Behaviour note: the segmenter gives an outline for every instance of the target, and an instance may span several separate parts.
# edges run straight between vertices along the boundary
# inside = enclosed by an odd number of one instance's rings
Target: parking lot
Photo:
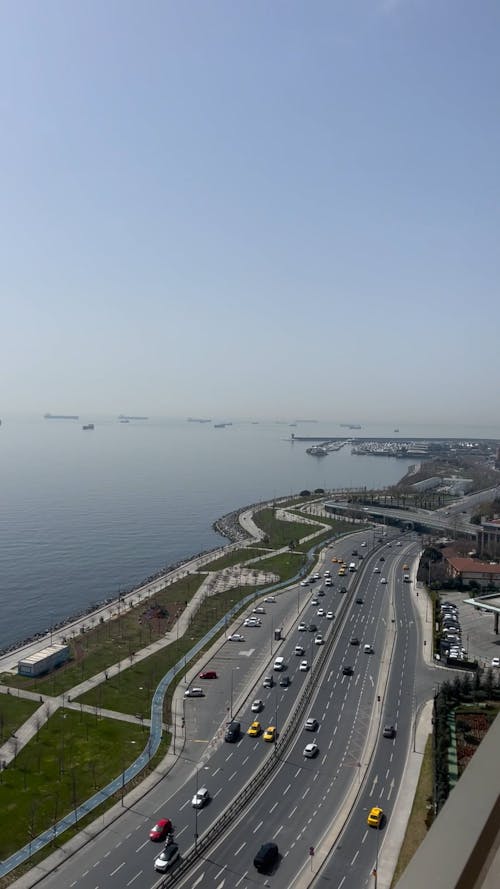
[[[441,601],[451,602],[458,608],[458,618],[461,628],[462,640],[461,645],[467,650],[470,660],[477,660],[482,667],[490,667],[492,658],[500,656],[500,635],[494,635],[494,614],[486,612],[471,605],[464,604],[464,600],[470,596],[463,591],[448,591],[441,592]],[[489,600],[490,604],[500,604],[500,599]]]

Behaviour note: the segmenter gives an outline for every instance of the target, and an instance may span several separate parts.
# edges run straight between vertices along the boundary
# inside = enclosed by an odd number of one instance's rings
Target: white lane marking
[[[218,885],[216,888],[217,889],[223,889],[223,887],[225,883],[225,879],[223,879]]]
[[[131,832],[130,833],[126,835],[126,839],[130,839],[131,835],[132,835]]]
[[[233,755],[234,750],[233,752],[230,753],[226,758],[226,763]]]
[[[378,776],[377,774],[373,780],[373,782],[371,790],[369,794],[370,798],[373,795],[375,788],[378,782]]]
[[[181,811],[188,805],[190,801],[188,800],[181,806],[180,807],[179,811]]]
[[[385,779],[387,779],[390,771],[390,768],[388,768],[386,772]]]
[[[182,835],[183,832],[188,829],[188,825],[185,825],[181,830],[176,832],[176,838],[177,838]]]
[[[374,681],[372,676],[370,674],[369,677],[372,687],[374,687]]]
[[[114,871],[110,873],[110,876],[114,876],[125,864],[125,861],[123,861]],[[88,874],[88,871],[87,872]]]
[[[309,786],[305,791],[303,795],[302,794],[302,799],[304,799],[307,794],[308,794],[310,790]]]
[[[249,758],[249,755],[247,755],[245,759],[242,761],[242,765],[245,765]]]
[[[150,839],[146,839],[144,843],[138,847],[135,851],[138,852],[143,848],[150,843]]]
[[[358,858],[359,852],[360,850],[358,849],[353,857],[353,858],[351,861],[351,866],[355,863],[357,856]]]
[[[219,793],[221,793],[223,788],[219,788],[214,795],[214,799]]]
[[[255,834],[260,828],[263,824],[264,823],[263,820],[261,820],[258,825],[254,828],[253,833]]]
[[[327,758],[327,754],[325,754],[322,759],[322,765],[324,765]]]
[[[362,843],[364,843],[368,835],[368,830],[366,830],[364,835],[362,839]]]
[[[212,773],[212,777],[215,777],[219,771],[221,771],[220,767],[219,767]]]
[[[237,775],[237,771],[235,771],[228,779],[228,781],[230,781]]]
[[[393,778],[390,785],[390,788],[387,795],[387,799],[390,800],[392,793],[394,789],[395,782],[394,778]]]
[[[290,783],[284,791],[283,790],[283,795],[285,795],[290,789],[291,788],[291,784]]]
[[[246,840],[238,849],[234,854],[235,857],[240,853],[245,846],[246,844]]]
[[[126,885],[126,886],[130,886],[143,872],[143,870],[140,870]]]
[[[270,814],[274,811],[278,804],[278,800],[269,811],[269,815]]]
[[[236,887],[244,880],[248,873],[248,871],[246,871],[242,876],[236,883],[235,885]]]
[[[297,778],[301,771],[301,768],[299,768],[295,774],[294,777]]]
[[[345,881],[346,877],[345,874],[341,881],[338,885],[337,889],[341,889],[342,886]]]
[[[203,880],[205,873],[206,872],[203,872],[192,885],[191,889],[195,889],[196,886]]]
[[[105,858],[109,856],[111,854],[111,850],[108,850],[104,855],[103,857]]]
[[[289,819],[293,817],[294,814],[297,810],[298,806],[295,806],[291,812],[290,813],[288,817],[289,817]]]
[[[278,829],[273,836],[273,840],[277,837],[282,830],[283,829],[283,825],[281,825]]]
[[[224,865],[217,873],[214,878],[214,880],[218,879],[224,872],[227,866],[228,865]],[[219,887],[216,888],[219,889]]]

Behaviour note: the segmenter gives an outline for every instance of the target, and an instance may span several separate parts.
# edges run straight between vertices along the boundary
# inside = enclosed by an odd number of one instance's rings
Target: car
[[[264,741],[274,743],[276,740],[276,726],[269,726],[264,732],[263,737]]]
[[[391,724],[386,724],[383,728],[383,737],[392,739],[394,737],[395,733],[395,729],[393,725]]]
[[[317,591],[317,596],[319,597],[323,597],[325,596],[325,592],[321,589]]]
[[[303,632],[307,630],[307,626],[304,622],[300,622],[297,628],[297,629],[299,632]]]
[[[247,734],[251,737],[258,737],[261,732],[261,722],[257,721],[252,722],[247,731]]]
[[[204,807],[210,799],[210,795],[208,789],[204,787],[198,789],[192,799],[192,806],[199,809]]]
[[[359,638],[354,636],[355,637],[351,637],[350,642],[351,645],[355,645],[356,646],[360,644],[359,642]]]
[[[500,667],[500,657],[493,657],[491,661],[491,667],[497,668]]]
[[[170,819],[160,819],[149,832],[149,836],[151,840],[155,842],[162,841],[167,837],[167,835],[173,832],[173,825]]]
[[[331,578],[327,578],[325,581],[325,586],[328,587],[332,587],[333,585],[333,581]]]
[[[189,687],[184,693],[184,697],[187,698],[203,697],[205,694],[202,688],[196,687]]]
[[[244,621],[244,626],[247,627],[258,627],[262,626],[262,622],[259,619],[255,618],[246,618]]]
[[[280,687],[284,687],[285,688],[289,687],[290,683],[290,678],[289,676],[285,674],[280,677],[279,682]]]
[[[339,590],[339,591],[341,594],[345,594],[347,591],[347,587],[345,586],[341,586]]]
[[[381,556],[379,560],[380,562],[384,562],[385,560],[384,556]]]
[[[382,577],[380,581],[381,584],[387,584],[387,579],[384,577]]]
[[[279,857],[278,846],[274,843],[270,842],[268,843],[264,843],[260,848],[254,858],[254,866],[258,872],[268,872],[273,868]]]
[[[300,581],[300,586],[302,587],[306,587],[308,585],[308,581],[307,580],[304,580]]]
[[[265,603],[276,603],[276,597],[272,595],[268,595],[264,600]]]
[[[309,665],[307,660],[302,660],[299,667],[299,671],[307,672],[309,669]]]
[[[265,676],[263,682],[263,687],[266,688],[272,688],[274,685],[274,680],[272,676]]]
[[[308,631],[311,632],[316,632],[317,630],[317,625],[313,623],[310,623],[308,626]]]
[[[318,720],[312,717],[309,717],[306,721],[304,725],[304,729],[307,731],[317,731],[317,730],[319,726]]]
[[[380,569],[379,567],[375,567],[374,572],[376,574],[380,574]]]
[[[209,680],[213,679],[217,679],[217,674],[215,670],[209,670],[203,672],[199,674],[199,678],[202,679]]]
[[[373,653],[373,648],[371,644],[370,643],[366,643],[363,648],[364,653],[370,654]]]
[[[397,541],[396,544],[397,547],[400,547],[402,545],[401,542],[402,541]]]
[[[255,699],[252,703],[251,708],[251,712],[255,713],[259,713],[263,709],[264,705],[262,700],[258,699]]]
[[[259,605],[254,608],[253,611],[254,614],[265,614],[265,610],[264,607]]]
[[[337,557],[332,557],[331,561],[333,562],[331,563],[337,563],[339,561]]]
[[[361,597],[357,597],[355,601],[357,605],[358,604],[363,604],[363,599]]]
[[[328,569],[324,571],[324,576],[325,578],[330,577],[331,573],[332,572]]]
[[[317,615],[321,617],[324,616],[325,616],[325,612],[324,608],[320,607],[317,612]]]
[[[383,810],[379,807],[372,807],[368,815],[367,820],[367,824],[374,827],[379,828],[381,824],[383,817]]]
[[[403,571],[407,571],[409,570],[409,566],[406,562],[404,565],[403,563]]]
[[[317,645],[323,645],[324,643],[324,641],[322,635],[318,633],[315,637],[314,640],[314,644]]]
[[[367,545],[366,541],[364,541],[361,543],[361,547],[366,547]]]
[[[342,668],[342,674],[346,676],[352,676],[353,674],[353,667],[349,665],[344,665]]]
[[[313,574],[313,578],[311,578],[315,581],[319,580],[321,578],[321,574],[317,572]]]
[[[326,615],[326,618],[329,620],[333,620],[335,617],[335,615],[333,611],[328,611]]]
[[[318,745],[314,742],[313,742],[306,745],[303,751],[303,756],[306,758],[313,758],[319,753],[319,749]]]
[[[305,652],[304,646],[299,644],[295,646],[294,652],[296,656],[303,656]]]
[[[155,870],[159,872],[166,872],[175,862],[179,860],[180,856],[178,846],[174,843],[165,846],[159,856],[155,859],[154,866]]]
[[[227,641],[236,642],[244,642],[246,638],[242,635],[238,633],[234,633],[227,637]]]
[[[240,737],[241,727],[240,722],[236,721],[232,721],[227,724],[225,733],[224,738],[225,742],[234,743],[238,741]]]
[[[358,556],[358,550],[356,549],[355,548],[352,552],[352,556]]]
[[[319,604],[318,600],[315,596],[311,601],[311,606],[318,606]]]

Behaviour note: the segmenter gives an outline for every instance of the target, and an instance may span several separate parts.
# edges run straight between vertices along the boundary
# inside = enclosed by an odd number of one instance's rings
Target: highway
[[[265,707],[259,718],[262,725],[284,725],[296,698],[312,674],[298,671],[301,659],[292,653],[298,641],[305,646],[308,661],[315,657],[314,633],[297,632],[300,616],[316,624],[327,640],[331,632],[339,633],[321,683],[313,697],[307,715],[314,715],[321,725],[315,734],[300,730],[264,790],[250,803],[232,829],[179,885],[220,887],[265,884],[252,865],[253,856],[262,842],[276,839],[283,857],[272,884],[288,887],[307,860],[308,850],[323,835],[353,780],[358,780],[367,735],[373,718],[378,719],[376,691],[382,659],[392,655],[391,629],[397,628],[390,681],[391,721],[398,723],[396,741],[382,740],[380,756],[392,757],[391,774],[382,759],[371,780],[390,806],[402,774],[412,718],[412,693],[415,634],[411,634],[411,609],[402,590],[398,595],[407,548],[384,548],[386,563],[379,562],[380,554],[364,558],[363,569],[367,572],[356,595],[338,593],[341,584],[357,575],[338,578],[329,552],[322,568],[331,567],[335,587],[324,587],[325,596],[318,600],[322,608],[336,612],[335,622],[319,616],[310,601],[319,585],[293,588],[266,607],[262,628],[242,628],[246,642],[224,642],[216,656],[203,667],[216,668],[220,679],[205,684],[206,698],[185,700],[186,744],[172,773],[83,850],[42,881],[43,887],[77,886],[86,889],[131,886],[151,887],[159,882],[152,865],[161,847],[150,842],[147,832],[157,818],[172,818],[182,855],[193,846],[195,834],[201,835],[226,808],[267,757],[274,756],[274,746],[243,734],[237,745],[222,742],[223,728],[232,708],[244,732],[254,717],[249,708],[253,698],[262,698]],[[285,657],[291,682],[288,688],[263,689],[261,676],[277,653]],[[198,786],[207,786],[213,800],[199,813],[192,809],[191,798]],[[359,548],[365,531],[336,546],[349,563],[353,546]],[[273,642],[273,628],[288,621],[292,623],[284,643]],[[302,754],[304,744],[315,739],[320,749],[316,760],[305,760]],[[357,856],[360,875],[368,868],[362,848]],[[348,834],[354,848],[359,839],[358,823]],[[391,590],[395,591],[396,625],[392,626]],[[353,676],[342,675],[342,667],[348,663],[353,669]],[[373,645],[373,655],[362,651],[366,641]],[[405,685],[393,690],[392,683],[403,679]],[[358,636],[361,645],[351,645],[351,637]],[[385,575],[390,583],[380,582]]]

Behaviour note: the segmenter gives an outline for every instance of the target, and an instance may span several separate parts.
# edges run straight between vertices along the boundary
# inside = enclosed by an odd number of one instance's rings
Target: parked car
[[[203,697],[205,693],[202,688],[196,687],[189,687],[184,693],[184,697],[187,698]]]

